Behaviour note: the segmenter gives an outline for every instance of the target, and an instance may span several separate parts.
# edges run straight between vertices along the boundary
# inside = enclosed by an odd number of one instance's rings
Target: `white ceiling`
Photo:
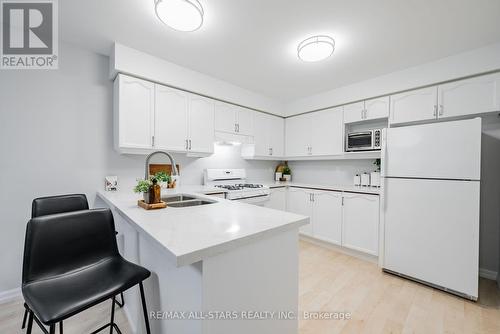
[[[188,33],[177,32],[162,24],[154,15],[154,0],[59,0],[60,35],[62,40],[86,47],[103,54],[109,54],[113,40],[129,46],[253,91],[285,102],[437,59],[500,41],[500,0],[342,0],[200,0],[205,12],[205,23],[199,31]],[[336,39],[336,51],[328,60],[317,63],[304,63],[296,57],[296,46],[303,39],[318,33],[330,35]]]

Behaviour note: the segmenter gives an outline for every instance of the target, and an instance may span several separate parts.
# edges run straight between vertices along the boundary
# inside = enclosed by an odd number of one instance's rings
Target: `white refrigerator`
[[[383,135],[382,163],[383,199],[383,253],[382,266],[384,270],[396,273],[470,299],[476,300],[478,295],[479,247],[480,177],[481,145],[481,118],[475,119],[409,126],[386,129]]]

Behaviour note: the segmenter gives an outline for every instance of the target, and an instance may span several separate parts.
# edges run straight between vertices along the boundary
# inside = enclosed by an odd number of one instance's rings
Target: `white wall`
[[[374,78],[338,88],[325,92],[290,102],[285,107],[285,115],[292,115],[304,112],[338,105],[381,95],[385,95],[399,91],[405,90],[471,75],[500,69],[500,43],[445,58],[436,61],[420,65]]]
[[[129,74],[175,87],[247,107],[279,115],[283,115],[284,105],[279,101],[262,95],[195,71],[175,64],[162,59],[120,44],[115,43],[111,56],[110,76],[114,78],[117,72]]]
[[[492,272],[498,272],[500,263],[500,188],[500,118],[483,125],[482,145],[481,178],[480,229],[480,268],[488,270]]]
[[[60,47],[60,69],[52,71],[40,70],[1,71],[0,78],[0,213],[1,221],[0,250],[0,293],[19,287],[21,282],[21,271],[25,226],[30,216],[32,199],[41,196],[69,193],[86,193],[92,205],[96,190],[104,188],[103,178],[107,175],[117,175],[125,188],[130,187],[135,178],[143,176],[145,156],[119,155],[112,149],[112,84],[108,76],[109,58],[62,43]],[[250,178],[272,180],[275,162],[247,162],[238,157],[238,147],[217,147],[216,154],[208,158],[198,159],[176,156],[180,164],[182,181],[187,184],[201,184],[203,169],[207,167],[238,167],[249,168]]]
[[[292,177],[294,182],[324,185],[348,185],[353,184],[353,179],[354,175],[366,172],[376,171],[376,166],[372,163],[376,160],[347,160],[325,161],[292,161],[288,163],[292,171]]]

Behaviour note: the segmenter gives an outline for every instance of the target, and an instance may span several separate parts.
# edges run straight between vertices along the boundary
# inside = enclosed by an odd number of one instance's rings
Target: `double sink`
[[[217,201],[205,199],[206,198],[200,198],[190,195],[182,194],[173,195],[162,197],[162,200],[167,203],[167,207],[187,207],[204,205],[216,203]]]

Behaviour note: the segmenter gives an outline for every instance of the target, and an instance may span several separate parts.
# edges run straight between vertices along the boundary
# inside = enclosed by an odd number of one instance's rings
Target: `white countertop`
[[[234,201],[208,196],[201,194],[214,191],[221,192],[217,188],[201,186],[183,186],[175,189],[162,189],[162,196],[169,194],[184,193],[215,200],[212,204],[180,208],[170,207],[163,209],[147,211],[137,206],[138,195],[130,191],[120,191],[114,192],[98,191],[96,195],[137,229],[144,237],[156,243],[165,250],[167,255],[178,267],[191,264],[220,253],[228,251],[249,243],[253,241],[306,225],[309,221],[308,217]]]
[[[286,186],[295,187],[308,188],[313,189],[333,191],[339,191],[361,193],[380,195],[380,188],[378,187],[363,186],[345,185],[326,185],[312,184],[292,182],[277,182],[271,183],[264,183],[271,188],[286,187]]]

